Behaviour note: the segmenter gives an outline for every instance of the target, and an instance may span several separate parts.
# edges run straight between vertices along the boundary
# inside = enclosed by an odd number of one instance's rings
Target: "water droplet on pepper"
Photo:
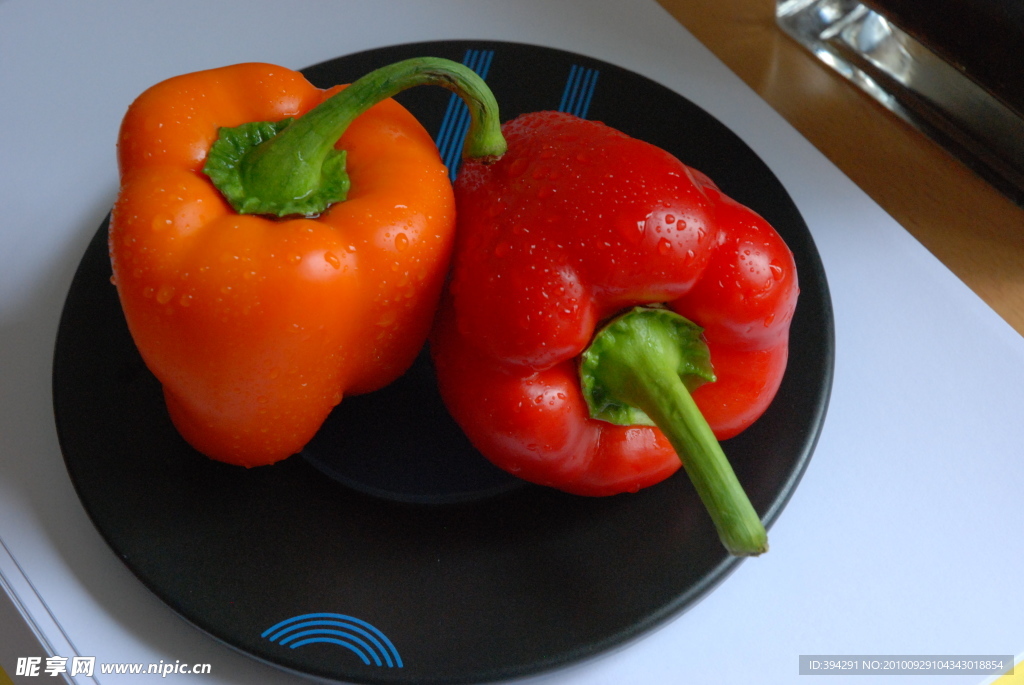
[[[174,286],[165,283],[156,293],[156,301],[160,304],[167,304],[173,297],[175,290]]]
[[[508,167],[508,173],[510,177],[517,177],[524,173],[530,163],[524,158],[521,157],[514,160]]]

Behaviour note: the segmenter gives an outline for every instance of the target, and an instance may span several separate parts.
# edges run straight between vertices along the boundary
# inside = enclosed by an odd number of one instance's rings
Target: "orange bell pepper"
[[[246,466],[269,464],[301,450],[343,396],[372,391],[392,382],[411,365],[427,335],[448,265],[454,230],[454,203],[451,184],[432,139],[414,117],[390,96],[414,84],[437,84],[456,92],[470,105],[473,120],[464,155],[492,159],[504,151],[494,96],[471,70],[448,60],[425,58],[383,67],[347,87],[319,90],[297,72],[267,64],[242,64],[175,77],[149,88],[129,108],[120,129],[117,153],[122,182],[110,222],[109,245],[114,280],[131,334],[147,366],[162,384],[169,414],[179,432],[196,449],[214,459]]]

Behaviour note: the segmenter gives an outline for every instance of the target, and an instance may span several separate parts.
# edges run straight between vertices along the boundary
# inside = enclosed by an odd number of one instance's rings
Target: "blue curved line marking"
[[[290,642],[299,641],[289,646],[293,649],[305,644],[309,644],[313,641],[334,641],[339,638],[344,638],[343,642],[363,659],[368,665],[371,657],[377,666],[383,666],[383,661],[368,642],[346,632],[327,629],[316,629],[297,632],[280,640],[278,644],[288,647]]]
[[[462,144],[470,123],[470,112],[459,96],[452,94],[449,99],[441,127],[435,142],[438,148],[443,162],[449,170],[449,176],[454,182],[461,159]],[[468,49],[461,63],[478,74],[480,78],[486,80],[494,55],[494,50],[480,50]]]
[[[339,645],[348,649],[361,658],[365,665],[370,665],[370,660],[357,648],[353,645],[345,641],[326,637],[312,638],[295,643],[291,647],[292,649],[309,644],[322,643],[327,643]]]
[[[325,627],[332,626],[338,628],[346,628],[368,639],[373,642],[375,647],[383,654],[388,655],[388,648],[378,639],[376,635],[353,624],[340,622],[340,620],[304,620],[304,622],[290,626],[287,628],[274,634],[269,637],[270,642],[275,642],[284,635],[290,632],[304,628],[321,627]]]
[[[384,652],[387,649],[377,638],[374,634],[362,628],[357,624],[346,622],[331,620],[320,620],[316,621],[305,621],[293,624],[268,637],[272,641],[276,641],[281,636],[291,631],[303,628],[318,626],[332,626],[349,628],[374,641],[377,648]]]
[[[328,626],[332,627],[345,628],[366,638],[372,642],[373,646],[363,643],[371,653],[379,653],[383,656],[389,667],[394,666],[390,651],[386,645],[374,634],[353,623],[331,620],[320,620],[316,621],[305,621],[290,625],[268,637],[271,642],[278,642],[283,645],[299,636],[292,635],[284,639],[279,639],[293,631],[308,628],[317,627],[324,628],[325,632],[333,632],[326,629]],[[316,631],[307,631],[301,635],[311,634]]]
[[[309,613],[286,619],[265,630],[260,636],[278,644],[292,643],[287,646],[293,649],[303,645],[318,642],[327,642],[345,647],[356,653],[369,665],[371,660],[355,644],[327,637],[312,637],[294,642],[300,635],[295,633],[281,641],[283,636],[296,630],[318,626],[324,626],[323,630],[308,630],[301,636],[333,634],[340,635],[359,642],[373,657],[378,666],[384,665],[380,660],[375,650],[365,641],[353,634],[330,630],[331,627],[338,627],[357,632],[367,638],[376,646],[388,667],[402,668],[404,665],[396,647],[382,631],[366,621],[347,615],[332,613]]]

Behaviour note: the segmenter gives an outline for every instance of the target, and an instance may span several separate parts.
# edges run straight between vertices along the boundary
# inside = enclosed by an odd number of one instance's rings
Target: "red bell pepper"
[[[467,162],[456,182],[457,226],[453,273],[430,343],[442,395],[451,413],[475,446],[496,465],[527,480],[576,494],[598,496],[638,490],[667,478],[683,464],[711,514],[728,549],[735,554],[758,554],[767,548],[766,533],[716,440],[734,436],[761,416],[779,387],[787,361],[789,327],[799,290],[793,256],[776,231],[756,213],[725,196],[712,181],[663,150],[600,124],[548,111],[520,117],[502,127],[510,150],[496,165]]]

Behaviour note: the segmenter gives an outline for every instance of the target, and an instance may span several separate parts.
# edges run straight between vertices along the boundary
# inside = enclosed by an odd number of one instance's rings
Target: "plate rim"
[[[727,556],[697,582],[639,622],[610,635],[602,641],[579,648],[573,653],[560,655],[513,670],[493,674],[484,680],[466,680],[456,676],[446,680],[430,680],[439,683],[483,682],[534,675],[573,664],[627,646],[700,602],[735,570],[742,559]],[[767,528],[772,527],[794,494],[809,465],[821,435],[827,414],[834,378],[835,348],[835,321],[826,274],[810,230],[792,198],[779,181],[779,185],[800,218],[811,253],[805,256],[812,262],[823,308],[821,314],[828,323],[822,341],[825,360],[815,415],[808,419],[811,435],[762,518]],[[301,675],[325,678],[351,678],[352,674],[328,675],[295,669],[249,651],[210,631],[182,613],[123,557],[88,505],[73,471],[58,409],[58,359],[71,292],[89,252],[88,248],[77,268],[62,310],[57,332],[52,371],[53,406],[61,452],[73,486],[91,521],[107,545],[141,583],[185,621],[232,650],[281,670]],[[379,47],[340,56],[306,67],[303,72],[354,56],[403,48],[432,45],[512,46],[556,52],[602,64],[645,80],[671,93],[697,108],[732,133],[729,127],[681,93],[651,78],[595,57],[542,45],[500,40],[459,39],[434,41],[416,41]],[[392,679],[373,680],[361,677],[357,682],[399,682]],[[105,221],[96,234],[104,232]]]

